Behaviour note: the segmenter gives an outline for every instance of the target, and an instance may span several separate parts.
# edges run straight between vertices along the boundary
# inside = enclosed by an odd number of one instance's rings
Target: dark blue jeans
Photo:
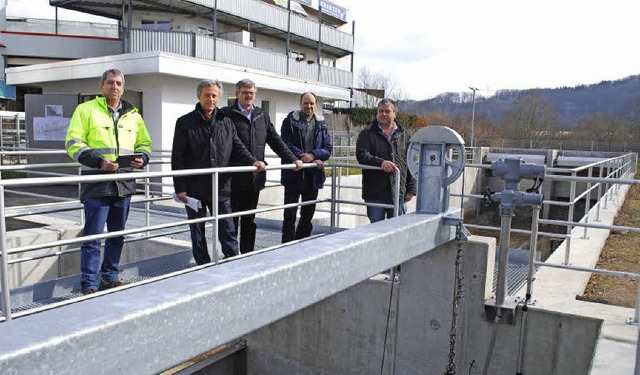
[[[102,265],[99,270],[101,240],[86,241],[81,246],[81,286],[83,292],[92,289],[99,289],[98,271],[100,270],[103,281],[108,282],[118,281],[120,269],[119,263],[124,241],[124,236],[105,239],[104,254]],[[130,197],[93,197],[85,199],[84,204],[85,218],[84,235],[102,234],[106,224],[108,232],[124,230],[130,207]]]
[[[238,255],[238,243],[235,234],[235,227],[231,218],[218,219],[218,238],[221,244],[221,249],[225,257],[232,257]],[[193,255],[195,260],[198,265],[205,264],[211,262],[211,258],[207,246],[205,227],[205,223],[190,224],[190,229],[192,244]],[[202,202],[203,207],[196,211],[186,206],[188,218],[192,219],[205,217],[208,209],[210,213],[213,213],[212,204],[207,202]],[[218,214],[224,214],[231,213],[231,205],[229,200],[218,202]]]
[[[300,207],[300,218],[298,222],[297,229],[295,224],[298,206],[284,209],[284,215],[282,229],[282,243],[284,243],[303,238],[309,237],[313,229],[312,221],[316,208],[316,204],[313,204]],[[312,183],[309,178],[302,190],[298,187],[285,187],[284,192],[284,204],[297,203],[299,199],[303,202],[316,200],[318,195],[318,190],[313,188]]]
[[[386,219],[394,217],[394,209],[392,208],[375,207],[367,206],[367,215],[371,223],[377,222]],[[407,203],[400,203],[399,208],[399,215],[402,215],[406,213],[407,207]],[[394,203],[385,202],[373,201],[369,201],[366,203],[378,203],[392,204]]]
[[[233,218],[234,228],[234,232],[236,239],[239,235],[240,241],[239,239],[240,252],[243,254],[254,251],[257,227],[255,220],[255,214],[246,214],[242,216]],[[259,201],[259,191],[257,192],[244,190],[236,190],[231,193],[231,202],[232,212],[236,213],[238,212],[256,209]]]

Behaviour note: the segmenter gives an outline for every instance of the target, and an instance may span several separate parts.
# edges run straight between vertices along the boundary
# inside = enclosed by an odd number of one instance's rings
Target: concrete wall
[[[80,251],[70,251],[66,254],[31,260],[27,260],[9,265],[9,287],[12,289],[31,284],[41,283],[58,278],[80,274]],[[7,233],[7,246],[10,251],[14,248],[46,243],[79,237],[82,235],[82,225],[68,223],[70,224],[55,224],[40,228],[16,230]],[[125,243],[120,264],[124,265],[191,249],[190,243],[182,241],[175,241],[161,238],[147,241],[140,241]],[[80,247],[80,242],[72,245],[51,247],[10,255],[9,262],[24,258],[28,258],[51,254],[67,249]]]
[[[393,284],[376,280],[368,280],[246,336],[248,374],[373,374],[438,374],[444,373],[448,362],[456,249],[454,241],[403,264],[399,283]],[[458,315],[457,346],[455,361],[459,374],[516,374],[519,336],[523,322],[521,309],[516,310],[518,317],[515,325],[487,322],[484,313],[484,301],[489,297],[492,280],[495,242],[492,238],[481,241],[463,244],[462,270],[464,287]],[[601,320],[587,318],[530,308],[526,318],[523,369],[525,374],[588,374]]]

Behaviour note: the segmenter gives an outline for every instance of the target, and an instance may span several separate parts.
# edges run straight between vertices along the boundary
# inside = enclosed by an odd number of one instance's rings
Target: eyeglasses
[[[243,95],[252,96],[253,96],[257,93],[254,91],[241,91],[239,92]]]

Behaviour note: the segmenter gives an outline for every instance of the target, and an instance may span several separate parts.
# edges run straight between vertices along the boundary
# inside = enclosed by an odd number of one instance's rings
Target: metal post
[[[605,186],[604,207],[602,208],[607,209],[609,196],[610,196],[609,191],[609,183],[606,183]],[[606,173],[605,177],[607,178],[611,178],[609,176],[610,172],[608,167],[605,167]]]
[[[570,203],[568,213],[568,217],[567,222],[573,222],[575,200],[576,186],[576,182],[571,180],[570,189],[570,197],[569,201]],[[565,241],[566,245],[565,250],[565,256],[563,264],[568,265],[569,263],[570,255],[571,235],[573,227],[572,225],[567,225],[567,237]],[[575,178],[576,176],[576,172],[572,170],[572,177]]]
[[[218,206],[218,192],[219,174],[218,172],[214,172],[212,177],[213,181],[212,190],[212,207],[211,205],[212,213],[213,218],[214,216],[213,225],[213,235],[212,244],[213,260],[214,264],[218,264],[219,261],[218,256],[218,248],[217,243],[219,235],[218,230],[218,217],[219,213]]]
[[[291,13],[291,0],[287,0],[287,9],[288,13],[287,18],[287,25],[286,46],[286,75],[289,75],[290,57],[291,59],[290,52],[290,45]]]
[[[216,52],[217,46],[217,0],[215,0],[214,3],[213,16],[212,14],[213,22],[213,60],[217,62],[217,56]]]
[[[395,179],[394,190],[395,194],[394,201],[394,217],[398,217],[399,215],[399,211],[400,199],[402,198],[404,203],[404,197],[400,197],[399,193],[400,191],[399,186],[400,188],[400,172],[398,168],[394,173],[395,173]]]
[[[496,289],[496,306],[503,306],[507,295],[507,285],[509,250],[511,225],[512,217],[509,215],[501,215],[501,226],[498,269],[498,275]]]
[[[478,90],[478,88],[470,87],[468,88],[472,90],[472,109],[471,126],[471,130],[470,147],[473,148],[474,146],[474,128],[475,108],[475,100],[476,90]]]
[[[0,246],[1,268],[0,290],[2,294],[2,311],[7,321],[11,320],[10,290],[9,286],[8,263],[8,252],[6,240],[5,202],[4,186],[0,186]]]
[[[533,274],[534,268],[535,258],[537,247],[538,227],[538,223],[540,208],[539,206],[532,206],[532,216],[531,233],[529,250],[530,252],[529,256],[528,275],[527,280],[526,299],[530,300],[532,293]]]
[[[84,226],[84,206],[79,212],[80,217],[79,220],[80,225]],[[81,198],[81,183],[78,183],[78,199],[80,202]],[[82,174],[82,166],[79,166],[78,169],[78,175],[81,176]]]
[[[150,226],[150,201],[149,203],[150,195],[150,189],[149,182],[150,184],[149,178],[145,178],[145,217],[146,227]],[[148,173],[149,171],[149,165],[148,163],[145,167],[145,172]],[[148,236],[150,232],[147,232]]]
[[[602,193],[602,183],[598,183],[598,190],[597,197],[598,201],[596,211],[596,217],[595,221],[598,222],[600,221],[600,212]],[[603,164],[600,164],[599,169],[599,178],[602,178],[603,174]]]
[[[330,223],[330,233],[334,233],[335,224],[336,220],[335,216],[336,214],[336,190],[337,192],[336,185],[337,184],[336,177],[336,166],[332,166],[331,192]]]
[[[634,374],[636,375],[640,375],[640,345],[636,344],[636,358]],[[640,343],[640,325],[638,328],[638,338],[637,343]]]
[[[634,314],[633,321],[630,323],[637,324],[640,322],[640,279],[638,279],[637,282],[636,293],[637,293],[636,297],[636,301]]]
[[[592,183],[588,181],[587,186],[587,194],[585,197],[585,213],[584,217],[585,219],[585,223],[588,223],[589,221],[590,202],[591,192]],[[587,233],[588,229],[585,225],[584,229],[582,239],[588,239]],[[588,172],[588,177],[591,178],[592,176],[592,167],[589,167]]]
[[[318,32],[317,53],[317,57],[316,62],[318,66],[317,75],[317,80],[320,81],[321,79],[321,54],[322,32],[322,9],[321,2],[318,2],[318,21],[319,25]]]
[[[335,198],[338,200],[341,199],[341,188],[340,190],[342,175],[343,167],[339,167],[337,170],[338,172],[336,190],[336,194]],[[338,227],[340,226],[340,203],[336,203],[336,219],[335,226]]]

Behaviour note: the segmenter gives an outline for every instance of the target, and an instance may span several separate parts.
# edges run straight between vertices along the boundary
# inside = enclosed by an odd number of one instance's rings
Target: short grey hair
[[[383,105],[385,105],[393,107],[393,111],[396,112],[397,112],[397,106],[395,101],[389,98],[383,98],[385,99],[381,99],[378,103],[377,108],[378,109]]]
[[[249,79],[243,79],[239,81],[235,84],[236,93],[240,92],[243,87],[252,87],[256,89],[257,92],[257,88],[255,83]]]
[[[104,83],[109,75],[111,74],[112,75],[119,76],[123,79],[122,80],[124,86],[125,80],[124,74],[120,71],[116,69],[110,69],[103,72],[103,73],[100,80],[100,85],[104,84]]]
[[[197,97],[199,98],[201,91],[205,88],[210,86],[214,86],[218,87],[220,97],[222,97],[223,93],[223,86],[221,82],[217,80],[211,80],[207,79],[200,82],[197,86]]]

